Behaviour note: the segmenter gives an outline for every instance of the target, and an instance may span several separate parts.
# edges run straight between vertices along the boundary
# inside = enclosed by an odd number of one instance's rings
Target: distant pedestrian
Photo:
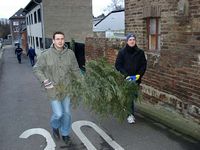
[[[145,57],[144,51],[137,46],[136,43],[136,37],[133,33],[129,33],[126,37],[126,46],[121,50],[120,50],[116,59],[115,65],[116,69],[122,73],[128,81],[132,81],[137,83],[139,87],[139,85],[141,82],[141,80],[146,70],[147,61]],[[130,114],[127,119],[128,123],[135,123],[135,119],[134,114],[135,113],[134,108],[134,99],[132,102],[131,108],[132,112],[130,112]]]
[[[71,128],[71,120],[70,101],[70,97],[66,95],[68,94],[58,90],[62,87],[64,87],[68,85],[72,79],[71,75],[69,74],[74,74],[77,78],[81,78],[80,71],[74,52],[64,45],[65,43],[65,36],[63,32],[55,32],[53,35],[53,42],[52,46],[41,54],[36,63],[33,67],[33,71],[36,76],[42,84],[46,90],[48,98],[49,98],[51,105],[52,111],[52,115],[50,123],[53,131],[53,135],[55,139],[59,139],[60,137],[60,131],[62,136],[63,141],[67,144],[71,141],[69,136]],[[62,94],[61,98],[58,96]]]
[[[35,64],[35,57],[37,56],[35,52],[35,49],[31,47],[30,47],[28,51],[27,56],[29,56],[30,62],[33,67]]]
[[[15,54],[17,55],[18,63],[22,64],[21,63],[21,57],[23,49],[21,48],[20,48],[19,44],[18,46],[15,50]]]

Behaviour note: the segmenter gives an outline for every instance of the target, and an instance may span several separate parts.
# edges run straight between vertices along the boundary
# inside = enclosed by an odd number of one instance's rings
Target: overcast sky
[[[0,18],[8,18],[10,17],[21,8],[23,8],[31,1],[29,0],[1,0],[0,3]],[[102,14],[103,12],[104,14],[104,10],[111,2],[111,0],[92,0],[93,6],[93,14],[95,17]]]

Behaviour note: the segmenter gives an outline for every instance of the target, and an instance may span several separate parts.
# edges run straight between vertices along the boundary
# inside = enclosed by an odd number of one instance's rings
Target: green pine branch
[[[69,85],[64,89],[69,95],[72,99],[72,103],[75,107],[81,102],[98,114],[102,117],[110,116],[111,115],[120,120],[124,120],[131,111],[131,108],[130,108],[132,100],[138,100],[138,95],[140,95],[139,91],[139,87],[133,82],[125,80],[123,75],[117,71],[115,69],[112,65],[107,62],[105,58],[102,58],[95,61],[93,60],[86,63],[86,72],[84,75],[84,79],[80,80],[75,78],[71,73],[73,79]]]

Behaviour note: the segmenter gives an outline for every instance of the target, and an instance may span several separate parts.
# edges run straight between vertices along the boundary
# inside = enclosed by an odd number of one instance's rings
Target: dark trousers
[[[17,55],[18,63],[21,63],[21,55]]]
[[[31,65],[34,66],[35,62],[35,61],[34,57],[29,57]]]
[[[131,107],[131,114],[134,115],[135,113],[135,100],[132,100]],[[135,94],[135,99],[137,99],[138,98],[138,94]],[[138,84],[138,86],[139,86],[139,85]]]
[[[133,103],[135,103],[133,99],[131,106],[131,114],[134,115],[135,111],[135,104]]]

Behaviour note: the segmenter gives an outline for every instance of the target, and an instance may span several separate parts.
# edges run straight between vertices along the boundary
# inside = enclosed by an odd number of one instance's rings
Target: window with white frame
[[[26,24],[29,25],[29,19],[30,18],[26,17]]]
[[[42,38],[39,38],[40,44],[40,48],[44,49],[43,48],[43,42]]]
[[[33,24],[33,15],[31,13],[31,24]]]
[[[39,45],[39,40],[37,36],[36,38],[36,46],[38,49]]]
[[[39,9],[37,10],[38,18],[38,22],[41,22],[41,9]]]
[[[160,50],[160,34],[161,36],[160,31],[160,18],[158,17],[148,17],[147,20],[147,33],[148,49],[151,50]]]
[[[36,25],[37,21],[37,15],[35,10],[34,15],[34,22]]]

